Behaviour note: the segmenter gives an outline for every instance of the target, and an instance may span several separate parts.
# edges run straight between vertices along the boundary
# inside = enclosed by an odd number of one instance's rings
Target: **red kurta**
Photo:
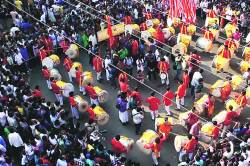
[[[130,96],[135,98],[137,102],[137,105],[140,106],[142,105],[142,97],[140,93],[141,92],[133,91],[132,91],[130,95]]]
[[[71,97],[70,95],[69,99],[70,105],[73,107],[77,106],[77,102],[75,101],[74,97]]]
[[[247,102],[247,99],[245,95],[241,95],[237,97],[236,100],[237,104],[243,107],[246,106]]]
[[[184,83],[186,87],[189,87],[190,80],[189,75],[184,73],[183,76],[183,85]]]
[[[56,94],[60,94],[61,93],[61,89],[60,88],[56,83],[56,81],[52,81],[51,83],[52,91]]]
[[[185,84],[181,84],[178,88],[176,92],[176,94],[179,99],[184,97],[186,93],[186,88]]]
[[[118,141],[114,138],[113,138],[111,142],[112,147],[112,151],[114,151],[116,153],[127,153],[127,152],[126,148],[122,145],[122,143]]]
[[[86,86],[85,89],[90,98],[95,99],[97,99],[98,95],[97,97],[97,94],[94,89],[93,86]]]
[[[95,71],[97,72],[101,72],[103,70],[103,66],[102,59],[98,57],[94,57],[93,60],[93,66]]]
[[[193,152],[195,149],[198,143],[198,141],[194,138],[193,138],[187,142],[184,146],[183,149],[186,150],[187,153]]]
[[[50,76],[50,71],[47,69],[42,69],[42,74],[45,79],[49,80]]]
[[[158,61],[158,66],[160,73],[163,72],[164,73],[168,73],[169,68],[169,64],[165,61],[160,61],[159,63]]]
[[[123,92],[128,92],[128,84],[124,82],[119,82],[120,87],[120,91]]]
[[[73,64],[72,60],[68,57],[66,57],[65,59],[64,57],[64,62],[63,63],[67,71],[68,72],[69,72]]]
[[[40,90],[36,89],[33,91],[33,95],[34,97],[38,97],[41,98],[42,96],[42,94]]]
[[[155,111],[159,109],[159,105],[161,104],[160,99],[157,98],[153,96],[151,96],[147,98],[146,101],[148,104],[149,102],[149,107],[151,111]]]
[[[47,57],[47,53],[45,49],[41,49],[40,51],[39,49],[39,56],[41,61],[45,58]]]
[[[147,26],[145,22],[144,22],[140,24],[140,28],[142,32],[143,31],[147,30]]]
[[[133,40],[131,44],[132,50],[131,49],[132,56],[134,56],[138,55],[138,51],[139,45],[137,40]]]
[[[172,100],[174,99],[175,95],[172,91],[167,91],[163,96],[163,103],[167,106],[171,106],[172,104]]]
[[[121,82],[122,78],[126,84],[128,82],[128,78],[127,74],[123,73],[120,73],[118,79],[119,82]]]
[[[80,84],[82,77],[82,73],[83,75],[82,71],[78,70],[77,72],[76,70],[76,81],[78,85]]]
[[[223,124],[227,126],[229,126],[231,123],[233,118],[237,116],[237,113],[233,111],[228,111],[227,113]]]
[[[231,85],[228,81],[227,83],[221,90],[221,100],[224,101],[228,98],[231,92],[231,88],[232,90]]]
[[[93,120],[94,120],[95,116],[94,112],[92,107],[88,107],[87,111],[89,114],[89,118]]]

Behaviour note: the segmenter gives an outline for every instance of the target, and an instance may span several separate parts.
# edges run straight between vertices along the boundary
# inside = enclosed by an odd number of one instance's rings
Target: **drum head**
[[[57,80],[61,80],[62,78],[62,77],[58,70],[57,69],[53,69],[49,71],[51,72],[50,73],[51,77],[55,78]]]
[[[68,97],[69,97],[69,93],[72,92],[74,92],[74,86],[70,83],[66,83],[63,88],[63,96]]]
[[[147,19],[146,24],[148,28],[152,28],[153,26],[154,25],[152,20],[148,20]]]
[[[188,140],[188,137],[186,136],[179,135],[175,137],[174,144],[175,148],[177,152],[180,152],[181,149],[185,144]]]
[[[105,113],[106,114],[102,114],[100,117],[99,115],[97,121],[98,125],[105,125],[109,120],[109,115]]]
[[[49,70],[53,69],[54,65],[54,64],[53,60],[49,57],[47,57],[43,59],[42,62],[42,66],[46,66]]]
[[[98,99],[100,103],[103,103],[107,101],[109,96],[109,94],[106,90],[102,90],[98,95]]]
[[[68,57],[72,59],[77,57],[77,51],[71,48],[67,49],[67,51],[65,53]]]
[[[75,67],[71,67],[70,71],[69,72],[71,77],[75,78],[76,76],[76,72]]]
[[[161,73],[160,75],[161,79],[166,79],[167,76],[166,73]]]

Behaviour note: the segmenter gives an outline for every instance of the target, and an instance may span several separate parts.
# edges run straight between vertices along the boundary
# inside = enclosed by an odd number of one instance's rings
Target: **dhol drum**
[[[89,83],[93,84],[93,77],[92,72],[88,71],[84,71],[86,72],[83,72],[83,78],[82,83],[83,85],[87,85]]]
[[[224,81],[222,80],[217,80],[211,87],[210,91],[212,95],[216,97],[220,97],[221,95],[221,88],[223,87]]]
[[[236,28],[238,28],[230,23],[228,23],[227,25],[226,23],[225,29],[224,27],[226,34],[227,38],[228,38],[232,37],[233,33],[237,32],[236,31]]]
[[[135,24],[128,24],[130,25],[125,25],[125,34],[129,33],[130,34],[134,33],[132,32],[135,31],[137,32],[140,31],[140,29],[139,25]]]
[[[70,44],[70,46],[66,51],[65,53],[69,58],[73,59],[79,56],[79,47],[75,44]]]
[[[187,28],[187,30],[188,34],[192,36],[194,33],[195,35],[196,30],[196,26],[192,24],[189,24]]]
[[[188,137],[187,136],[177,135],[174,140],[175,151],[176,150],[178,152],[180,152],[182,147],[185,145],[188,140]]]
[[[203,37],[202,37],[198,38],[198,39],[196,43],[196,46],[201,49],[205,51],[206,52],[207,52],[211,51],[212,47],[212,41],[207,39]]]
[[[160,77],[163,81],[164,80],[167,78],[167,74],[163,72],[160,73]]]
[[[80,71],[84,70],[82,68],[82,64],[79,62],[74,62],[72,65],[72,66],[69,72],[71,77],[75,78],[76,76],[76,71],[75,69],[77,66]]]
[[[152,130],[146,130],[146,132],[145,130],[139,140],[136,141],[136,143],[140,150],[146,154],[148,154],[149,155],[151,151],[152,150],[144,148],[145,145],[154,143],[155,139],[160,136],[154,131]]]
[[[69,97],[69,93],[72,92],[74,92],[74,87],[71,83],[67,83],[62,81],[58,81],[57,80],[56,85],[59,86],[62,91],[64,97]]]
[[[56,69],[51,69],[50,72],[50,77],[52,77],[56,80],[61,80],[62,78],[62,77],[58,70]]]
[[[244,73],[248,71],[248,68],[250,68],[250,62],[246,61],[241,61],[240,66],[241,73]]]
[[[216,69],[216,70],[221,71],[222,70],[227,71],[229,67],[229,63],[230,59],[225,58],[221,56],[216,55],[214,58],[213,62]]]
[[[96,106],[93,110],[93,111],[95,115],[95,119],[99,125],[105,125],[109,120],[109,116],[105,110],[101,107],[100,106]]]
[[[219,36],[219,30],[211,28],[209,28],[210,31],[213,35],[216,40],[218,40]]]
[[[131,138],[129,138],[125,136],[121,136],[119,141],[120,141],[125,148],[126,148],[127,152],[129,152],[131,150],[134,143],[134,140]]]
[[[215,127],[212,122],[207,122],[209,123],[205,123],[202,127],[201,129],[200,136],[201,140],[206,143],[210,143],[212,139],[213,133],[213,131]]]
[[[224,110],[224,111],[219,112],[218,114],[213,117],[215,118],[212,118],[212,121],[216,121],[218,124],[222,124],[224,121],[226,117],[227,111]]]
[[[186,111],[188,112],[180,113],[178,118],[179,122],[179,124],[183,126],[184,127],[188,127],[186,125],[186,121],[188,118],[189,113],[193,112],[191,111]]]
[[[187,46],[189,46],[192,38],[191,35],[181,34],[179,33],[177,37],[177,43],[183,43]]]
[[[197,114],[201,114],[204,113],[205,109],[206,102],[208,99],[208,95],[203,95],[201,98],[194,103],[194,107],[195,107],[197,112],[199,113]]]
[[[157,127],[165,123],[165,118],[163,117],[159,117],[155,119],[155,132],[157,129]],[[172,129],[172,127],[168,128],[165,128],[159,131],[161,133],[165,133],[165,134],[167,138]],[[172,117],[168,117],[168,122],[172,125],[176,124],[175,123],[173,118]]]
[[[238,115],[238,117],[241,113],[242,109],[240,106],[241,105],[238,105],[234,99],[229,99],[225,102],[226,110],[229,110],[229,106],[232,106],[233,107],[233,111],[235,111]]]
[[[112,28],[112,32],[113,36],[117,36],[120,35],[125,32],[125,24],[121,23],[123,24],[118,24],[111,27]],[[104,41],[108,39],[109,39],[108,31],[107,28],[103,30],[97,32],[97,36],[98,42]]]
[[[187,46],[183,43],[179,43],[175,45],[172,49],[172,51],[173,55],[177,56],[179,53],[183,55],[187,53]]]
[[[78,110],[83,113],[84,111],[85,113],[88,107],[88,102],[84,100],[81,96],[77,95],[75,96],[74,97],[75,101],[76,101],[78,106]]]
[[[53,54],[47,57],[42,60],[42,66],[46,66],[49,70],[53,69],[55,67],[60,64],[60,59],[57,55]]]
[[[103,103],[107,101],[109,96],[109,93],[105,90],[104,90],[98,86],[95,86],[94,89],[98,96],[98,99],[100,103]]]
[[[235,75],[231,77],[233,78],[232,79],[231,83],[233,90],[241,90],[245,87],[243,86],[244,84],[244,80],[242,76],[240,75]]]

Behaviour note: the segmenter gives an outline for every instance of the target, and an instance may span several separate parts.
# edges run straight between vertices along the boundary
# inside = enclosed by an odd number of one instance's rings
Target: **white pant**
[[[70,74],[70,72],[68,72],[69,80],[71,82],[72,82],[72,78]]]
[[[47,85],[49,89],[52,89],[51,85],[51,81],[50,80],[46,80]]]
[[[164,84],[169,85],[169,79],[168,74],[166,74],[166,78],[165,79],[161,79],[161,83]]]
[[[119,118],[122,123],[124,123],[128,122],[128,112],[127,111],[123,112],[119,111]]]
[[[63,98],[62,94],[55,94],[55,95],[57,99],[57,101],[61,102],[60,103],[60,105],[63,105]]]
[[[178,109],[180,109],[182,104],[183,106],[184,104],[184,98],[183,96],[180,100],[177,96],[176,99],[177,110]]]
[[[159,164],[158,161],[156,154],[153,152],[152,153],[152,158],[155,165],[158,165]],[[160,156],[160,152],[158,152],[159,154]]]
[[[91,105],[94,104],[97,106],[98,104],[99,106],[99,102],[98,99],[94,99],[90,98]]]
[[[158,110],[154,111],[151,110],[150,114],[151,112],[151,116],[152,120],[153,120],[158,117]]]
[[[97,80],[99,81],[101,78],[101,72],[97,72]]]
[[[106,69],[106,77],[107,81],[109,81],[110,73],[109,75],[109,71],[110,70]]]
[[[168,115],[172,115],[172,111],[170,110],[170,106],[166,106],[165,104],[165,109]]]

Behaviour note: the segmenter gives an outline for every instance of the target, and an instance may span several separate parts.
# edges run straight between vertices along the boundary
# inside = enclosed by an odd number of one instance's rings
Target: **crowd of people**
[[[60,0],[50,1],[24,1],[20,0],[10,1],[1,1],[0,19],[2,27],[0,34],[0,61],[1,65],[0,110],[0,165],[6,166],[15,165],[54,165],[58,166],[75,165],[111,165],[115,166],[130,165],[145,165],[145,163],[132,162],[125,157],[129,150],[121,142],[121,135],[115,135],[111,142],[112,149],[107,149],[102,140],[103,136],[98,126],[93,109],[100,104],[99,100],[92,83],[82,84],[84,75],[80,67],[75,67],[75,79],[71,77],[70,70],[74,61],[66,53],[71,43],[78,45],[81,53],[88,54],[89,63],[93,68],[98,82],[109,81],[111,86],[119,91],[115,107],[118,111],[118,116],[122,125],[126,126],[130,118],[128,110],[132,110],[132,120],[135,126],[135,134],[140,136],[143,120],[145,116],[143,102],[147,103],[153,123],[159,116],[159,112],[162,102],[167,116],[164,120],[164,124],[154,127],[159,136],[150,144],[146,144],[143,148],[151,150],[153,165],[161,165],[160,158],[160,152],[173,126],[168,120],[177,112],[185,109],[185,97],[191,96],[193,101],[197,101],[205,91],[203,83],[205,79],[203,75],[204,70],[200,67],[201,59],[201,54],[195,50],[190,53],[186,67],[183,63],[185,60],[180,52],[175,55],[162,49],[161,38],[145,40],[137,37],[136,32],[132,35],[123,33],[113,38],[113,43],[110,39],[99,43],[97,32],[109,26],[106,16],[110,16],[113,26],[119,19],[126,24],[137,23],[142,31],[146,27],[145,20],[159,18],[161,27],[167,27],[167,16],[168,2],[159,0],[143,2],[139,1],[99,0],[91,2],[87,0],[80,2],[75,0],[67,1]],[[196,108],[189,112],[184,124],[188,131],[188,139],[179,152],[179,166],[189,165],[248,166],[250,161],[250,132],[249,123],[238,123],[233,126],[233,118],[240,116],[229,105],[224,121],[220,124],[216,121],[212,122],[214,127],[209,145],[205,148],[199,145],[202,122]],[[38,85],[30,85],[30,73],[35,64],[39,63],[51,54],[59,55],[63,61],[63,65],[69,74],[69,80],[76,83],[82,95],[86,95],[91,99],[87,111],[90,119],[82,124],[79,114],[79,107],[74,97],[75,93],[70,92],[68,97],[63,96],[62,90],[56,83],[56,78],[51,77],[49,69],[45,66],[41,67],[43,78],[41,80],[45,81],[56,97],[56,102],[48,101]],[[230,8],[220,20],[224,24],[233,21],[235,16],[239,18],[241,38],[246,38],[248,33],[249,1],[236,2],[232,1],[218,2],[204,0],[200,2],[196,13],[201,12],[201,20],[205,18],[208,9],[212,8],[216,15],[221,15],[226,8]],[[140,91],[146,81],[153,81],[160,79],[161,87],[167,87],[165,93],[160,97],[154,92],[147,96],[145,102]],[[214,104],[214,97],[210,93],[206,102],[204,117],[210,120],[215,115]],[[235,99],[241,108],[246,108],[247,102],[246,93],[244,89]],[[178,84],[176,92],[170,83],[170,71],[175,73],[174,80]],[[231,91],[226,87],[221,96],[223,102],[228,99]],[[173,35],[165,42],[170,45],[177,38]],[[136,79],[137,86],[133,87],[129,82]],[[250,81],[250,72],[248,68],[246,82]],[[176,31],[183,32],[182,26],[176,26]],[[241,13],[237,15],[232,14],[236,10]],[[65,104],[66,99],[71,107]],[[231,77],[227,82],[230,86]],[[191,94],[187,94],[189,87]],[[172,108],[176,105],[175,112]]]

